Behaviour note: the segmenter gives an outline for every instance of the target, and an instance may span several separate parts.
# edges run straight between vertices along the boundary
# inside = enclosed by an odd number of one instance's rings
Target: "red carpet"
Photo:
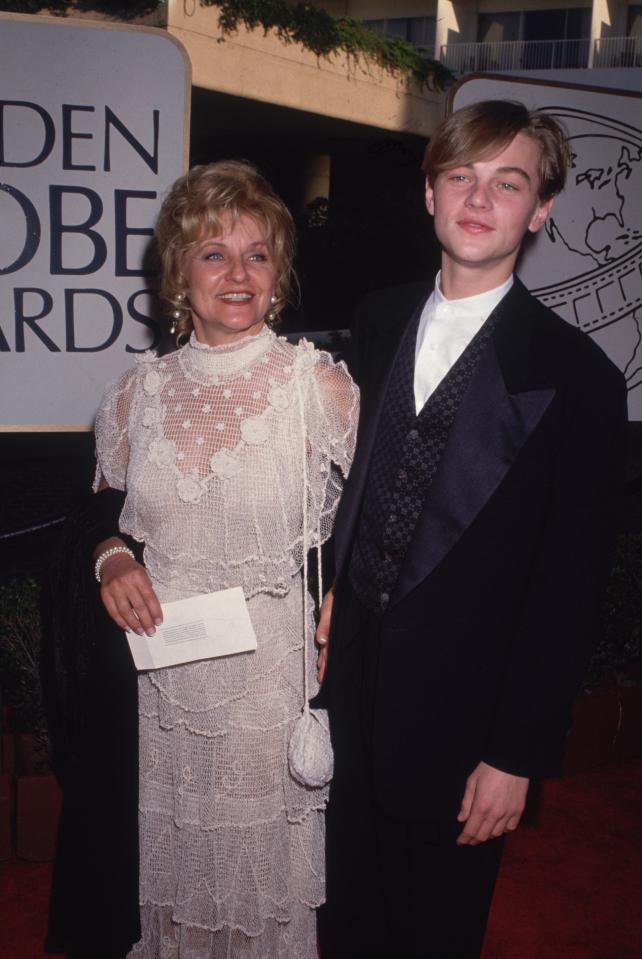
[[[523,827],[510,838],[496,892],[483,959],[640,959],[642,952],[642,760],[637,760],[546,783],[541,793],[536,823]],[[41,959],[51,865],[16,862],[0,863],[0,959]]]
[[[51,864],[15,861],[0,863],[0,959],[41,959],[44,955],[42,948],[45,934],[51,871]]]
[[[522,828],[510,838],[496,890],[482,959],[640,959],[642,955],[642,761],[636,760],[545,783],[541,793],[536,823]]]

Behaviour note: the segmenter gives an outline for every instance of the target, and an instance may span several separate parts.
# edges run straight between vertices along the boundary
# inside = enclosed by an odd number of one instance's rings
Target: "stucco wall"
[[[232,38],[222,38],[218,26],[218,10],[194,4],[185,6],[181,0],[169,0],[167,29],[185,46],[191,60],[194,85],[222,92],[381,128],[429,135],[442,114],[443,94],[429,92],[409,91],[399,79],[376,67],[350,62],[342,55],[329,60],[320,59],[297,44],[285,44],[271,31],[266,35],[260,30],[249,31],[242,27]]]

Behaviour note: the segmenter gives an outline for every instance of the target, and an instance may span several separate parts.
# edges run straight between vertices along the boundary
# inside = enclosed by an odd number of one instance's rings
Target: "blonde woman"
[[[153,636],[164,602],[241,585],[258,641],[257,651],[142,673],[138,677],[139,725],[140,941],[132,947],[132,956],[255,959],[317,959],[315,909],[324,899],[323,814],[327,789],[303,787],[288,771],[288,736],[303,704],[303,642],[313,645],[313,622],[304,623],[303,551],[329,536],[343,480],[349,469],[355,440],[359,395],[344,366],[305,342],[293,347],[273,330],[289,294],[294,243],[292,216],[261,175],[248,163],[228,161],[195,168],[177,182],[163,205],[156,233],[163,265],[162,290],[184,346],[161,359],[148,355],[106,391],[96,422],[97,488],[125,492],[118,535],[102,539],[94,551],[103,605],[116,625]],[[145,545],[141,563],[128,548],[132,540]]]

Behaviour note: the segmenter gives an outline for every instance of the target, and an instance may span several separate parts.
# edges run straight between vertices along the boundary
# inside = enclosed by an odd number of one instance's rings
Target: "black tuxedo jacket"
[[[608,572],[623,465],[626,412],[624,378],[593,342],[539,303],[518,280],[499,305],[496,327],[462,402],[381,627],[381,642],[373,725],[373,780],[382,809],[401,818],[455,822],[467,777],[481,759],[504,771],[528,777],[559,774],[572,703],[592,644],[596,613]],[[362,409],[357,452],[335,523],[336,591],[327,674],[321,699],[333,712],[333,690],[342,662],[345,579],[387,384],[401,334],[422,307],[429,291],[416,285],[372,295],[362,304],[355,323],[352,371],[362,390]]]

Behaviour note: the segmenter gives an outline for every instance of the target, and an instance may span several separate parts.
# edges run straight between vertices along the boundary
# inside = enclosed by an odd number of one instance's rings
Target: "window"
[[[513,13],[480,14],[478,18],[478,42],[503,42],[520,40],[520,33],[521,15],[518,11]]]
[[[527,11],[523,13],[522,40],[556,40],[589,38],[590,32],[591,8],[556,8],[548,10],[534,11]]]
[[[434,51],[436,31],[436,17],[417,17],[408,19],[408,32],[407,39],[417,47],[427,50],[432,57]]]
[[[483,48],[477,58],[476,69],[540,69],[585,67],[588,61],[591,14],[591,7],[573,8],[554,7],[550,9],[500,13],[485,13],[478,16],[478,42],[490,45]]]
[[[423,17],[393,18],[363,21],[365,25],[377,30],[388,37],[398,37],[408,41],[418,48],[426,51],[428,55],[433,56],[434,50],[436,27],[436,17],[431,16]]]
[[[628,23],[627,36],[632,37],[642,37],[642,4],[629,5],[628,16]]]

